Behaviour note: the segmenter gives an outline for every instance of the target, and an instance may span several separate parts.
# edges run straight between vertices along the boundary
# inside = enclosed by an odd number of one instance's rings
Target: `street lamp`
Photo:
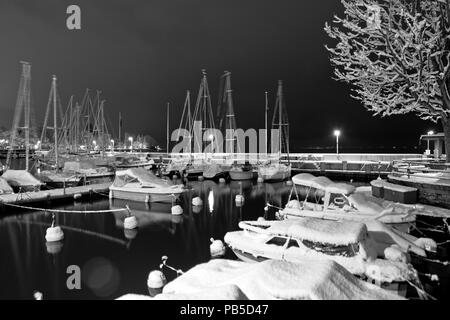
[[[431,140],[427,139],[427,148],[429,154],[430,152],[430,141]],[[434,135],[434,131],[431,130],[427,132],[427,135]]]
[[[111,150],[113,153],[114,151],[114,144],[115,142],[112,138],[110,141],[112,145]]]
[[[341,133],[340,130],[334,130],[334,134],[336,138],[336,154],[339,154],[339,137]]]
[[[128,139],[130,142],[130,152],[132,152],[133,146],[133,137],[129,137]]]

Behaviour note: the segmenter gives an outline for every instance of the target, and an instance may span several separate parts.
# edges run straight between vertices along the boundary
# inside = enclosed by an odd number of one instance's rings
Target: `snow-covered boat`
[[[8,184],[12,187],[15,192],[26,192],[39,191],[44,184],[33,176],[31,173],[25,170],[16,170],[8,169],[3,173],[2,178],[6,180]]]
[[[9,194],[13,193],[13,189],[11,187],[4,178],[0,177],[0,195],[3,194]]]
[[[172,202],[185,190],[183,185],[175,185],[168,181],[159,178],[152,173],[142,168],[134,168],[121,171],[116,171],[116,177],[109,189],[111,198],[125,199],[129,200],[145,202]]]
[[[292,166],[281,163],[277,162],[279,163],[272,163],[261,165],[258,169],[258,177],[262,178],[265,181],[282,181],[287,179],[290,178],[291,174],[291,167]]]
[[[116,168],[121,169],[138,168],[151,169],[155,164],[154,160],[152,159],[147,159],[147,157],[134,155],[125,154],[123,155],[116,155],[114,156],[115,160],[115,164]]]
[[[111,167],[106,164],[101,165],[97,165],[95,160],[80,160],[78,161],[67,161],[64,163],[63,172],[68,174],[75,175],[81,177],[80,184],[84,185],[87,184],[94,184],[112,182],[114,179],[114,172]]]
[[[331,259],[338,263],[355,275],[368,277],[382,283],[402,282],[406,280],[416,279],[417,273],[411,266],[403,261],[394,261],[382,259],[378,259],[374,243],[368,233],[366,226],[362,223],[324,220],[312,218],[301,218],[293,220],[277,221],[240,221],[239,226],[243,231],[228,232],[224,239],[228,245],[241,260],[249,262],[257,262],[269,259],[282,260],[293,262],[300,262],[306,258],[323,259]]]
[[[343,267],[331,260],[304,259],[296,263],[278,260],[268,260],[257,264],[225,259],[216,259],[197,265],[167,284],[159,295],[155,296],[155,299],[164,300],[194,299],[235,300],[333,300],[390,300],[403,298],[379,287],[356,278]],[[118,299],[151,299],[151,296],[142,296],[127,294]]]
[[[185,174],[188,179],[197,178],[195,177],[202,176],[204,171],[206,170],[208,166],[206,163],[200,162],[195,162],[194,160],[194,162],[187,164],[186,168],[185,169]]]
[[[210,179],[212,180],[222,178],[226,178],[228,175],[229,169],[225,166],[214,163],[212,163],[203,171],[203,175],[205,179]]]
[[[252,180],[254,176],[253,167],[249,164],[245,164],[243,165],[233,165],[230,170],[229,173],[231,180]]]
[[[81,180],[81,177],[73,174],[61,172],[57,172],[48,170],[45,170],[40,172],[38,176],[41,181],[45,184],[47,188],[51,189],[69,187],[73,187],[78,186]]]
[[[295,191],[305,197],[305,201],[299,201],[298,198],[289,201],[284,209],[279,212],[281,218],[288,218],[293,216],[308,217],[312,217],[335,220],[344,220],[364,222],[370,220],[377,220],[384,223],[393,224],[407,223],[415,221],[416,217],[411,206],[397,203],[377,198],[372,196],[370,191],[364,189],[358,190],[354,186],[343,183],[335,183],[326,177],[322,176],[316,177],[307,173],[303,173],[293,176],[292,180],[295,186]],[[310,198],[316,198],[318,203],[308,202]]]

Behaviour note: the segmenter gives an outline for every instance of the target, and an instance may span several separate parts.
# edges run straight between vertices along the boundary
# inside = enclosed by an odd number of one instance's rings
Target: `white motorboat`
[[[306,258],[334,260],[355,275],[368,277],[381,283],[401,282],[416,279],[417,273],[410,264],[400,261],[378,259],[373,240],[369,235],[366,226],[360,223],[345,221],[334,221],[311,218],[301,218],[293,220],[277,221],[240,221],[239,226],[243,231],[228,232],[224,239],[228,245],[241,260],[248,262],[257,262],[269,259],[282,260],[293,262],[300,262]]]
[[[145,202],[171,202],[177,199],[181,193],[185,191],[183,184],[174,185],[172,182],[159,178],[152,173],[142,168],[134,168],[121,171],[116,171],[116,177],[109,189],[111,198],[115,198],[122,199]]]
[[[291,165],[287,165],[279,162],[275,163],[270,163],[262,165],[258,168],[258,177],[262,178],[265,181],[282,181],[287,179],[290,178],[291,174]]]
[[[317,177],[307,173],[301,173],[292,177],[296,194],[301,193],[305,198],[304,202],[297,199],[289,200],[285,208],[279,212],[280,218],[298,217],[312,217],[335,220],[343,220],[363,222],[371,220],[377,220],[384,223],[395,224],[414,222],[416,217],[411,206],[380,199],[372,196],[370,192],[363,191],[359,191],[354,186],[343,183],[335,183],[326,177],[321,176]],[[310,198],[316,198],[318,203],[308,202]]]

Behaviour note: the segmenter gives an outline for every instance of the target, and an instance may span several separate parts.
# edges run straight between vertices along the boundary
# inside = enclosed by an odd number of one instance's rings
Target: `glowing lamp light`
[[[427,135],[434,135],[434,131],[431,130],[427,132]]]
[[[337,137],[339,137],[341,133],[340,130],[334,130],[334,135]]]

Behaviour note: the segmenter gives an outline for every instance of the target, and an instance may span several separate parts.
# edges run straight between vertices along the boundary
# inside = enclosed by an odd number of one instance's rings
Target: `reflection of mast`
[[[10,147],[8,151],[6,165],[9,169],[12,154],[15,145],[19,127],[19,123],[21,118],[22,108],[24,112],[24,127],[21,128],[25,130],[25,141],[26,163],[26,170],[29,171],[29,148],[30,140],[29,142],[30,126],[30,108],[31,100],[30,102],[31,84],[31,64],[25,61],[21,61],[22,67],[22,71],[16,103],[12,129],[10,139]]]

